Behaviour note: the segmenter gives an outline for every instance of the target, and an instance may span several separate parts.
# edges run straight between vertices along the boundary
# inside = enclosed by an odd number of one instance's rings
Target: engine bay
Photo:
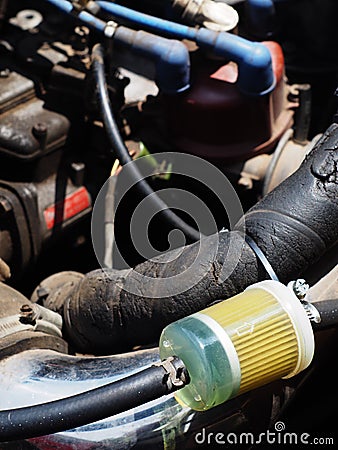
[[[337,343],[338,308],[337,289],[338,36],[336,0],[68,0],[0,0],[0,447],[6,449],[73,449],[190,448],[241,445],[245,448],[263,448],[271,434],[283,441],[289,432],[298,443],[306,431],[312,443],[335,444],[335,370],[332,360]]]

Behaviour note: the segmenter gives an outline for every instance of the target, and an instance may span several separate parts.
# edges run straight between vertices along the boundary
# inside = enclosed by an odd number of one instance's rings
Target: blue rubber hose
[[[196,42],[198,46],[219,56],[237,63],[239,68],[238,86],[243,92],[253,95],[263,95],[269,93],[275,87],[275,78],[272,66],[272,60],[270,52],[263,44],[249,41],[236,35],[224,32],[217,32],[203,28],[199,29],[194,28],[148,15],[125,7],[118,4],[100,0],[96,2],[102,9],[112,15],[115,20],[123,20],[152,32],[161,34],[174,39],[187,39]]]
[[[167,39],[142,31],[135,31],[122,26],[117,26],[110,36],[107,36],[107,23],[99,19],[85,11],[74,11],[74,16],[86,24],[90,26],[107,37],[111,37],[114,42],[116,49],[129,50],[134,54],[145,58],[153,62],[156,70],[155,80],[160,90],[168,94],[175,94],[183,91],[189,88],[190,84],[190,58],[188,50],[184,44],[176,40]],[[63,0],[46,0],[51,4],[57,7],[62,11],[68,14],[73,14],[73,6],[69,1]]]

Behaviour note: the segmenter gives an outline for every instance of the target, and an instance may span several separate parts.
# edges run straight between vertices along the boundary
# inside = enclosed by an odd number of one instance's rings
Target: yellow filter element
[[[250,287],[242,293],[228,300],[201,311],[200,314],[205,315],[215,320],[224,330],[231,340],[237,353],[241,372],[241,380],[239,390],[239,394],[270,382],[276,379],[293,376],[308,366],[312,359],[314,350],[314,342],[311,324],[300,302],[291,290],[280,283],[273,281],[264,281]]]
[[[176,355],[185,363],[191,379],[190,383],[176,394],[177,400],[195,410],[207,410],[239,394],[283,377],[291,377],[306,368],[311,362],[314,351],[314,338],[311,324],[303,307],[291,289],[276,281],[264,281],[248,287],[243,293],[168,325],[162,332],[160,343],[161,359]]]

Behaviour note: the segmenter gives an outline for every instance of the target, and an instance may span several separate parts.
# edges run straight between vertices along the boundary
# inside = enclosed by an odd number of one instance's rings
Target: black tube
[[[299,108],[297,108],[295,118],[295,126],[294,141],[299,144],[304,145],[308,142],[308,138],[310,126],[311,117],[312,97],[311,86],[308,84],[304,84],[302,85],[298,85],[299,101]]]
[[[120,164],[124,166],[132,161],[127,148],[122,138],[110,104],[110,101],[105,78],[105,70],[102,46],[98,44],[94,46],[92,53],[92,67],[97,89],[97,95],[103,122],[108,139],[112,150],[119,160]],[[181,219],[155,194],[153,190],[147,182],[142,176],[135,164],[129,164],[125,170],[128,170],[128,174],[131,179],[137,181],[136,186],[143,197],[151,195],[151,199],[162,217],[175,228],[181,230],[189,241],[187,242],[193,242],[200,239],[200,233]]]
[[[26,439],[68,430],[74,428],[95,422],[130,409],[175,391],[187,384],[189,380],[186,370],[182,362],[177,357],[171,363],[182,383],[179,387],[171,382],[168,371],[161,365],[154,365],[128,377],[86,392],[62,399],[41,404],[9,410],[0,411],[0,443],[12,440]]]
[[[334,123],[318,142],[297,171],[267,195],[244,215],[244,219],[247,233],[254,239],[266,256],[282,282],[289,282],[290,278],[294,279],[302,273],[330,248],[336,244],[338,239],[338,174],[337,170],[338,156],[337,148],[338,144],[338,126]]]
[[[312,323],[314,331],[316,331],[329,328],[338,326],[338,299],[330,299],[324,301],[314,302],[312,303],[319,312],[321,318],[321,322],[317,323]]]
[[[76,284],[69,295],[65,292],[63,299],[63,314],[65,326],[70,342],[79,349],[96,353],[110,353],[115,348],[156,341],[161,331],[168,323],[204,308],[214,301],[228,298],[242,291],[248,286],[268,277],[256,255],[244,240],[239,231],[232,231],[209,236],[185,248],[168,262],[168,253],[138,265],[134,270],[125,271],[111,270],[98,270],[88,274]],[[337,165],[338,125],[332,125],[305,160],[300,168],[256,205],[244,217],[247,233],[263,251],[281,282],[286,282],[296,278],[338,241],[338,182]],[[196,279],[189,289],[182,287],[179,294],[172,295],[172,286],[180,288],[179,281],[174,283],[172,277],[183,272],[198,257],[193,274]],[[163,291],[169,293],[161,298],[151,284],[140,282],[139,275],[163,279]],[[236,266],[226,278],[222,278],[222,269],[232,265]],[[213,255],[212,248],[217,248],[217,252]]]

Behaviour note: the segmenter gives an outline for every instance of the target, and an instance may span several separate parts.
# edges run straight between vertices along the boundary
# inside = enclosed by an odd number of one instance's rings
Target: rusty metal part
[[[300,165],[306,156],[320,139],[321,135],[316,136],[311,142],[307,141],[305,145],[297,143],[293,138],[293,130],[289,129],[282,137],[273,153],[269,154],[261,154],[249,159],[242,163],[239,162],[231,165],[226,165],[223,169],[231,178],[236,177],[238,186],[247,190],[255,189],[263,195],[267,194],[298,169]]]
[[[53,111],[46,109],[43,100],[33,99],[22,104],[22,101],[18,107],[8,110],[0,116],[0,154],[17,158],[23,160],[30,160],[43,155],[59,148],[65,144],[70,125],[66,117]]]
[[[38,305],[31,303],[21,293],[6,285],[0,282],[0,294],[1,298],[0,307],[0,359],[21,351],[36,348],[47,348],[58,351],[67,352],[67,345],[61,336],[62,320],[61,316]]]
[[[14,71],[10,71],[10,69],[6,68],[1,71],[0,76],[0,112],[1,114],[31,99],[35,96],[34,84],[32,80],[29,79]]]

